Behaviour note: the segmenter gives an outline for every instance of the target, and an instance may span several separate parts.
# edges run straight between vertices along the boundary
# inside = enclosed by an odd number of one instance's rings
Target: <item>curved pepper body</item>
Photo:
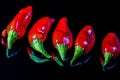
[[[120,43],[118,38],[115,33],[108,33],[106,37],[104,39],[102,43],[102,53],[105,54],[103,53],[107,52],[111,53],[114,57],[118,55],[120,51]]]
[[[119,56],[118,55],[120,52],[120,43],[118,38],[115,33],[108,33],[106,37],[103,39],[102,46],[102,51],[104,59],[105,60],[101,60],[101,62],[104,69],[108,63],[111,59],[113,57]]]
[[[78,34],[78,35],[75,42],[75,46],[81,46],[79,47],[84,48],[84,52],[87,53],[90,51],[93,46],[95,42],[95,35],[92,27],[90,26],[85,26]]]
[[[73,40],[72,35],[68,27],[67,22],[67,18],[63,17],[64,18],[61,18],[58,24],[53,33],[52,37],[52,41],[55,48],[57,48],[58,51],[62,60],[65,60],[65,57],[67,49],[71,48],[72,46]]]
[[[29,6],[28,7],[21,9],[19,12],[9,24],[7,27],[7,32],[8,36],[7,40],[8,48],[12,48],[11,47],[14,41],[20,39],[22,36],[23,38],[24,33],[25,35],[26,29],[32,17],[32,8],[33,7]]]
[[[35,23],[29,32],[28,37],[28,38],[30,45],[33,41],[33,40],[37,39],[40,40],[45,41],[48,33],[52,24],[54,21],[54,19],[49,17],[44,17],[42,18]]]

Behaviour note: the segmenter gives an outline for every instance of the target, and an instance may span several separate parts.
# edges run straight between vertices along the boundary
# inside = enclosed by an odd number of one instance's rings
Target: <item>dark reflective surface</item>
[[[120,63],[114,68],[108,71],[104,72],[102,71],[102,67],[99,61],[99,56],[101,53],[101,46],[102,40],[106,35],[107,33],[112,31],[116,33],[119,39],[120,39],[119,20],[120,16],[119,15],[118,7],[117,5],[113,7],[109,4],[106,4],[102,3],[101,5],[97,3],[96,4],[91,2],[92,3],[80,2],[67,2],[57,1],[53,2],[49,1],[45,1],[19,0],[13,1],[9,0],[11,1],[3,1],[5,2],[0,1],[0,34],[2,31],[8,24],[18,12],[21,8],[31,5],[33,8],[33,16],[31,21],[27,29],[27,31],[24,37],[20,40],[16,42],[16,45],[20,46],[21,44],[23,47],[19,54],[9,59],[6,58],[5,53],[5,47],[1,46],[1,43],[0,46],[0,78],[4,79],[22,79],[22,80],[26,78],[44,80],[58,80],[79,79],[87,79],[87,78],[95,80],[100,80],[104,79],[109,80],[116,78],[115,80],[119,80],[120,70]],[[51,39],[53,30],[54,30],[60,18],[64,17],[64,16],[68,18],[68,25],[73,35],[74,41],[78,33],[83,27],[84,26],[89,24],[89,25],[93,26],[93,28],[95,32],[96,38],[96,42],[92,50],[89,52],[92,56],[90,60],[86,64],[79,66],[75,67],[71,67],[69,66],[69,62],[66,62],[64,67],[60,67],[55,63],[57,62],[48,62],[41,64],[34,63],[32,60],[30,60],[27,54],[26,47],[29,46],[27,39],[27,36],[28,32],[34,23],[39,19],[45,16],[49,16],[55,18],[55,21],[51,28],[46,40],[44,44],[45,47],[48,52],[54,51],[57,52],[55,48],[53,47]],[[67,51],[67,55],[72,55],[74,51],[74,47],[71,48],[71,49]],[[118,57],[118,61],[120,60]]]

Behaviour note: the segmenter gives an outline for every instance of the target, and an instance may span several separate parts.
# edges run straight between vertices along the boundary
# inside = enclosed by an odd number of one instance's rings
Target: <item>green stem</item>
[[[64,66],[64,64],[60,61],[59,57],[56,56],[55,59],[54,59],[59,66]]]
[[[31,45],[31,47],[42,54],[47,58],[49,59],[53,57],[49,54],[48,53],[44,48],[43,43],[43,41],[41,40],[36,39],[35,41],[34,39]]]
[[[106,66],[111,59],[112,58],[112,54],[108,52],[105,52],[104,55],[104,59],[105,59],[103,63],[102,64],[104,70]]]
[[[11,49],[12,45],[17,37],[18,36],[17,32],[13,31],[15,30],[10,30],[8,33],[7,41],[8,47],[8,49]]]
[[[64,44],[58,44],[57,47],[56,47],[62,60],[63,61],[65,61],[66,56],[67,46]]]
[[[79,46],[75,46],[74,56],[73,57],[71,61],[70,60],[70,65],[72,65],[78,57],[80,57],[83,53],[84,52],[84,48],[82,48]]]

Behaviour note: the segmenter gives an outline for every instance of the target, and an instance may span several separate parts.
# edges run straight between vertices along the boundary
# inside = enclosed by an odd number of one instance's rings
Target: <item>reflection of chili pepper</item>
[[[62,17],[58,24],[56,28],[53,33],[52,40],[54,47],[57,48],[58,51],[62,60],[64,61],[65,59],[67,49],[71,48],[73,41],[72,35],[67,25],[67,19],[64,17],[63,19]]]
[[[7,46],[9,50],[16,39],[17,40],[19,39],[25,34],[26,30],[26,29],[32,17],[32,8],[33,7],[29,6],[25,8],[24,8],[21,10],[19,12],[10,23],[7,27],[7,35],[8,33],[7,43],[8,45]]]
[[[35,23],[29,32],[28,37],[29,42],[32,48],[41,53],[46,57],[48,58],[52,58],[50,54],[48,54],[46,50],[45,50],[43,45],[43,41],[45,41],[48,33],[52,24],[54,21],[54,19],[49,17],[45,17],[41,18],[41,19],[36,22],[38,23]]]
[[[71,63],[71,64],[75,62],[75,60],[83,54],[85,54],[89,52],[93,46],[95,42],[95,35],[92,27],[90,26],[85,26],[78,34],[78,35],[75,42],[75,50],[74,55],[70,63]]]
[[[49,61],[49,59],[41,59],[41,58],[36,56],[34,52],[28,47],[27,48],[27,52],[30,57],[30,59],[37,63],[43,63]]]
[[[106,37],[104,39],[102,43],[102,52],[104,56],[103,55],[104,59],[105,60],[101,60],[101,62],[104,69],[105,67],[111,59],[113,57],[119,56],[118,55],[120,51],[120,43],[118,38],[115,33],[108,33]]]
[[[54,54],[54,52],[52,52],[51,55],[52,55],[52,59],[57,62],[59,66],[64,66],[64,64],[60,61],[59,57]]]

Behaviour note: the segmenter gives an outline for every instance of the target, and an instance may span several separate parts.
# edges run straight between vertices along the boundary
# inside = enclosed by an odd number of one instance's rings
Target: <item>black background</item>
[[[99,62],[99,56],[101,53],[101,46],[102,40],[108,32],[114,32],[117,34],[118,38],[120,38],[120,34],[119,25],[120,22],[119,17],[120,19],[119,12],[119,5],[115,3],[111,2],[86,2],[88,1],[80,2],[75,2],[71,1],[67,2],[63,1],[55,1],[47,0],[49,1],[44,1],[38,0],[40,1],[34,0],[18,0],[14,1],[10,0],[11,1],[0,1],[0,34],[2,31],[19,11],[21,9],[26,6],[31,5],[33,8],[33,16],[31,21],[27,29],[27,31],[24,37],[20,40],[16,42],[24,47],[20,52],[20,53],[13,57],[9,59],[6,58],[5,53],[5,47],[1,46],[1,43],[0,46],[0,78],[5,80],[6,78],[9,79],[33,79],[46,80],[50,79],[54,80],[58,80],[79,79],[87,79],[87,78],[96,80],[100,80],[104,79],[108,80],[112,80],[115,78],[119,80],[120,70],[120,62],[114,69],[104,72],[103,73],[101,65]],[[56,51],[53,46],[51,40],[51,36],[59,20],[63,17],[67,17],[68,21],[68,25],[73,35],[74,41],[78,33],[84,26],[88,24],[92,26],[95,32],[96,36],[96,42],[93,48],[90,52],[92,54],[92,58],[88,63],[81,66],[73,67],[71,67],[67,65],[63,67],[59,67],[55,62],[51,62],[40,64],[35,63],[29,59],[29,58],[26,51],[26,46],[28,46],[27,35],[28,32],[32,26],[36,21],[44,16],[48,16],[56,19],[55,20],[55,21],[51,28],[49,33],[47,39],[44,44],[46,49],[48,52],[52,51]],[[73,54],[74,50],[73,46],[70,50],[68,50],[67,54]]]

